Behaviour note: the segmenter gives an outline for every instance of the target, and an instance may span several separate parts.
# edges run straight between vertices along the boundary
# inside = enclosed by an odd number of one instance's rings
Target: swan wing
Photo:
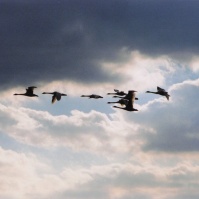
[[[165,89],[158,87],[157,86],[157,90],[160,92],[166,92]]]
[[[32,95],[33,94],[33,90],[38,87],[32,86],[30,88],[29,86],[26,90],[26,93]]]
[[[132,100],[129,100],[126,106],[126,110],[127,109],[129,110],[133,108],[133,104]]]
[[[135,92],[130,92],[129,97],[129,101],[133,101],[131,102],[134,103],[135,97]]]
[[[128,110],[133,110],[133,106],[135,99],[135,92],[131,91],[127,94],[129,94],[129,99],[127,104],[126,107]]]
[[[168,93],[164,96],[168,99],[166,100],[169,100],[170,95],[168,95]]]
[[[126,108],[119,107],[117,106],[112,106],[115,108],[121,109],[125,110]]]
[[[52,104],[55,103],[56,99],[57,101],[56,95],[53,95],[52,98]]]

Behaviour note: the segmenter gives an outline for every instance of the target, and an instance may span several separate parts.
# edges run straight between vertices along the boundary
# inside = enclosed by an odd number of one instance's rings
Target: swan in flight
[[[150,93],[157,94],[164,96],[167,98],[168,101],[170,96],[168,93],[169,92],[164,91],[166,90],[159,87],[157,87],[157,92],[150,91],[146,91],[146,93]]]
[[[41,94],[52,94],[53,95],[52,98],[52,102],[51,100],[52,104],[55,103],[56,100],[59,100],[57,101],[61,100],[61,96],[67,96],[67,94],[60,93],[56,91],[54,92],[44,92]]]
[[[39,96],[33,93],[33,92],[35,88],[38,88],[34,86],[31,86],[26,89],[26,93],[22,93],[22,94],[15,93],[14,95],[22,95],[30,97],[37,97]]]
[[[116,89],[114,89],[115,93],[106,93],[109,95],[116,95],[123,96],[127,94],[123,91],[120,91]]]
[[[129,100],[125,99],[120,99],[119,101],[113,102],[106,102],[109,104],[114,103],[118,103],[122,105],[123,107],[123,105],[127,105]]]
[[[97,99],[102,98],[104,97],[94,94],[90,94],[92,95],[83,95],[80,97],[87,97]]]
[[[135,92],[137,91],[129,91],[128,95],[129,93],[129,99],[127,104],[124,108],[116,106],[112,106],[115,108],[124,109],[122,110],[131,111],[139,111],[133,107],[134,102],[135,98]]]

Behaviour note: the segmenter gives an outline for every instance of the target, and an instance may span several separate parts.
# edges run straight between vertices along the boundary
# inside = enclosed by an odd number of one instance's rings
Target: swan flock
[[[119,104],[122,106],[112,106],[115,108],[122,109],[128,111],[139,111],[135,108],[134,107],[134,101],[138,99],[135,93],[138,91],[133,90],[129,90],[128,93],[123,92],[125,91],[120,91],[116,89],[113,90],[116,92],[112,93],[107,93],[107,95],[114,95],[113,98],[121,98],[117,101],[113,102],[106,102],[109,104],[113,103],[114,104],[118,103]],[[55,91],[53,92],[44,92],[41,94],[51,94],[52,96],[52,101],[51,99],[52,104],[56,102],[56,101],[60,101],[62,96],[67,96],[67,94],[62,93]],[[29,97],[39,97],[38,95],[34,94],[34,89],[38,87],[33,86],[31,86],[27,88],[25,93],[16,93],[13,95],[21,95]],[[159,95],[164,96],[165,96],[168,101],[170,96],[166,90],[157,86],[157,91],[146,91],[146,93],[150,93]],[[98,99],[103,98],[102,96],[95,94],[91,94],[89,95],[81,95],[81,97],[88,97],[89,99],[93,98],[94,99]]]

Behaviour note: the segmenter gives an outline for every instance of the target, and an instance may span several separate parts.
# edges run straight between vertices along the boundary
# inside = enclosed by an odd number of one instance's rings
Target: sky
[[[199,199],[199,130],[198,126],[199,110],[198,102],[199,94],[199,1],[191,0],[99,0],[0,0],[0,130],[0,198],[5,199],[145,199]],[[114,108],[110,103],[118,100],[107,94],[115,89],[126,91],[137,90],[134,106],[139,111],[131,112]],[[15,96],[14,93],[24,93],[28,86],[36,86],[35,92],[39,97],[32,98],[24,96]],[[61,100],[51,105],[51,95],[43,95],[42,92],[53,92],[56,91],[65,93]],[[163,96],[147,93],[145,91],[156,91],[157,86],[165,89],[170,95],[169,101]],[[80,97],[80,95],[98,94],[104,97],[101,99],[90,99]]]

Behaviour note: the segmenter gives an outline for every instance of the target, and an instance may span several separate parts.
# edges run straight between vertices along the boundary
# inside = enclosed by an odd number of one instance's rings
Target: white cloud
[[[198,72],[199,70],[199,57],[197,56],[193,56],[189,64],[191,68],[194,72]]]
[[[147,103],[139,114],[133,119],[142,126],[140,129],[141,135],[146,135],[145,140],[147,144],[146,145],[145,149],[150,150],[177,152],[192,151],[197,151],[199,142],[197,130],[197,121],[199,110],[197,105],[198,91],[198,80],[191,80],[180,83],[182,84],[173,85],[169,91],[171,96],[171,101],[161,100],[160,99]],[[126,118],[130,121],[131,119]],[[149,132],[153,132],[152,134]]]
[[[0,148],[0,167],[1,173],[0,180],[1,188],[0,198],[21,199],[29,198],[32,199],[42,199],[53,198],[55,197],[60,199],[65,198],[78,199],[91,198],[95,196],[100,199],[105,198],[119,198],[128,199],[131,194],[137,198],[159,198],[166,199],[186,193],[191,190],[193,194],[198,194],[198,184],[199,168],[198,164],[194,164],[194,162],[197,157],[187,156],[178,156],[177,162],[175,156],[164,158],[161,165],[160,163],[163,157],[157,155],[145,154],[148,158],[148,163],[147,165],[144,158],[137,154],[132,155],[142,159],[138,164],[131,160],[118,163],[110,163],[102,165],[95,165],[88,167],[82,167],[80,164],[75,167],[65,167],[59,172],[54,169],[43,160],[38,158],[33,154],[18,153],[13,151]],[[169,165],[172,161],[173,158],[176,162]],[[167,194],[162,194],[164,192]]]
[[[1,186],[0,187],[0,197],[3,198],[13,198],[20,199],[28,197],[29,194],[35,193],[42,192],[42,187],[39,186],[42,184],[38,183],[44,179],[42,179],[45,175],[45,173],[47,173],[51,170],[49,166],[44,164],[40,162],[34,154],[30,154],[18,153],[11,150],[4,150],[0,147],[0,172],[1,170],[0,182]],[[42,176],[40,175],[42,172]]]
[[[143,164],[134,166],[136,165],[130,163],[118,164],[112,164],[101,166],[93,166],[87,169],[80,169],[80,171],[88,176],[88,180],[84,182],[80,185],[80,182],[72,189],[61,192],[57,195],[60,199],[64,198],[68,199],[69,198],[81,199],[82,198],[91,198],[93,197],[101,199],[104,198],[121,198],[128,199],[130,195],[140,198],[158,198],[167,199],[173,196],[181,195],[181,185],[186,192],[190,189],[189,185],[195,182],[198,186],[197,177],[199,173],[199,166],[187,165],[182,162],[175,166],[169,167],[158,167],[154,161],[149,168]],[[193,193],[198,193],[196,186],[192,188]],[[184,181],[188,177],[189,184],[185,184]],[[164,192],[166,194],[161,194]]]
[[[124,54],[128,54],[128,57],[123,61],[119,63],[104,63],[103,66],[105,71],[111,74],[116,75],[116,74],[120,76],[121,78],[125,79],[124,83],[122,82],[121,81],[119,87],[125,90],[128,89],[136,89],[140,91],[144,91],[148,88],[154,87],[155,89],[158,84],[160,86],[165,84],[165,77],[175,72],[175,70],[173,66],[174,63],[171,61],[169,57],[165,56],[161,56],[156,58],[152,58],[148,56],[142,54],[137,51],[134,51],[130,53],[124,49],[121,53],[125,55],[122,56],[127,56]]]
[[[128,150],[128,146],[126,146],[126,136],[136,130],[136,126],[127,124],[125,121],[122,121],[110,119],[106,114],[94,111],[88,113],[84,113],[80,111],[76,110],[72,111],[70,116],[62,115],[58,116],[54,116],[48,113],[49,112],[38,111],[26,108],[18,108],[8,107],[1,105],[0,114],[2,117],[7,115],[6,122],[1,125],[5,128],[1,129],[10,136],[14,138],[18,141],[23,143],[41,147],[52,147],[63,146],[72,148],[74,150],[84,149],[93,151],[93,153],[109,153],[114,151],[120,153],[122,153]],[[117,148],[120,146],[122,148]]]

